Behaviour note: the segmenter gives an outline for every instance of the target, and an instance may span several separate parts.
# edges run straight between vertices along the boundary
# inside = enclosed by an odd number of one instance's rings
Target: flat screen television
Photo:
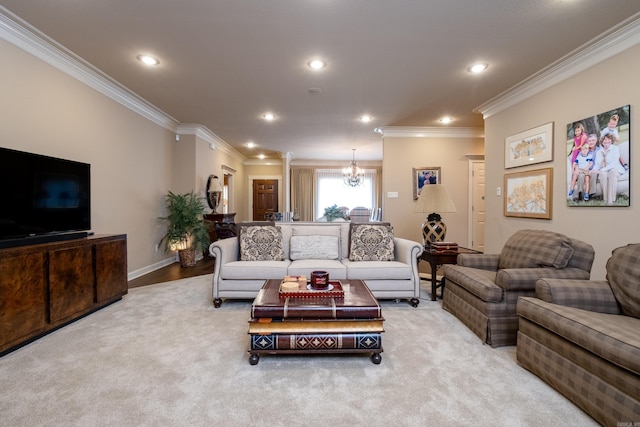
[[[90,164],[19,151],[0,147],[0,247],[17,246],[48,241],[61,240],[86,236],[91,228],[90,201]]]

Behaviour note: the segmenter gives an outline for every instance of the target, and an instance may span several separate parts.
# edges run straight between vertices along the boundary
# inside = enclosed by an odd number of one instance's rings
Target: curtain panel
[[[296,168],[291,170],[291,209],[298,214],[301,221],[313,221],[315,218],[315,187],[314,183],[315,179],[314,168]]]

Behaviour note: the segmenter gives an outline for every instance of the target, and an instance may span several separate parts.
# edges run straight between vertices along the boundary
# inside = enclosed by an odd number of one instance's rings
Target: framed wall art
[[[621,207],[630,207],[630,157],[631,135],[630,106],[626,105],[567,124],[566,150],[567,156],[566,166],[567,206],[584,207],[612,206]]]
[[[553,122],[545,124],[509,137],[505,139],[505,169],[539,163],[553,160]]]
[[[414,200],[417,200],[424,185],[435,184],[441,184],[441,167],[420,167],[418,168],[413,168],[413,196]]]
[[[552,167],[542,169],[505,174],[504,179],[504,215],[508,217],[516,217],[546,219],[550,220],[552,216]]]

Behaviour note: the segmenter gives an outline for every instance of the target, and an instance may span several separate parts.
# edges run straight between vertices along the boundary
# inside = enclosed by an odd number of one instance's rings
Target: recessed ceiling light
[[[151,56],[147,55],[138,55],[137,58],[139,60],[146,65],[153,66],[153,65],[157,65],[159,64],[159,60]]]
[[[324,60],[318,59],[313,59],[308,62],[308,65],[311,69],[316,70],[320,70],[326,67],[326,63]]]
[[[442,123],[445,124],[451,123],[453,120],[453,118],[449,116],[445,116],[438,120]]]
[[[368,122],[372,121],[373,118],[369,115],[365,115],[367,114],[360,116],[360,121],[364,123],[368,123]]]
[[[480,73],[484,71],[488,68],[488,64],[484,63],[478,63],[473,65],[468,68],[468,71],[475,74]]]
[[[257,158],[261,159],[265,159],[266,156],[263,154],[261,154],[257,156],[259,157]]]
[[[253,148],[257,145],[253,142],[249,142],[245,145],[249,148]]]
[[[262,115],[263,119],[267,121],[271,121],[275,120],[276,116],[272,113],[266,113]]]

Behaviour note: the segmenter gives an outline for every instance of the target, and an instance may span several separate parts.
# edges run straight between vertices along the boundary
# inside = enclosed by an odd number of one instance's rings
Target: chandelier
[[[364,177],[364,171],[358,167],[358,164],[355,160],[355,149],[352,149],[353,153],[353,159],[349,166],[343,169],[343,180],[345,184],[351,187],[356,187],[363,183]]]

